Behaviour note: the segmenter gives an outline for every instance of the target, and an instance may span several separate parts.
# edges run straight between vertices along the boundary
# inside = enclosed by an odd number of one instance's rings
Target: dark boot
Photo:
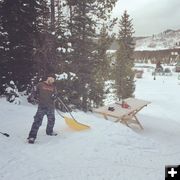
[[[28,143],[30,144],[34,144],[35,140],[35,138],[28,138]]]
[[[55,136],[59,135],[55,132],[51,132],[53,133],[47,133],[47,135],[51,136]]]

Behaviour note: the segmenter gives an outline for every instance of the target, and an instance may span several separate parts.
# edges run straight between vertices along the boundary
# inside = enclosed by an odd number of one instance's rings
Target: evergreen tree
[[[119,99],[123,99],[128,97],[133,96],[133,93],[135,89],[134,80],[134,73],[132,69],[134,65],[133,53],[134,51],[134,44],[132,34],[133,36],[134,31],[132,23],[132,20],[127,13],[127,11],[125,11],[121,18],[119,22],[119,28],[118,41],[119,47],[116,54],[116,58],[115,77],[115,84],[117,92],[117,96]]]
[[[37,69],[39,76],[43,76],[47,74],[49,71],[53,72],[60,73],[64,70],[64,66],[68,48],[68,43],[67,38],[65,33],[68,31],[64,13],[62,12],[66,10],[63,7],[65,1],[57,1],[51,0],[50,2],[50,6],[48,7],[46,2],[42,3],[44,6],[42,19],[43,19],[42,23],[43,25],[42,29],[39,35],[39,39],[37,41],[37,47],[35,55],[35,57],[37,64],[38,64]]]
[[[86,12],[88,8],[87,4],[83,1],[79,1],[77,7],[75,7],[75,15],[73,18],[74,22],[72,30],[72,38],[73,42],[72,43],[74,51],[73,56],[73,71],[78,77],[78,82],[77,80],[78,85],[79,85],[77,90],[79,96],[81,100],[81,106],[83,110],[87,110],[88,106],[88,92],[89,86],[92,81],[92,72],[94,64],[93,59],[92,53],[94,49],[95,44],[93,43],[92,38],[95,37],[93,21],[90,19]]]
[[[6,82],[8,82],[9,81],[8,76],[8,58],[7,53],[8,49],[7,44],[8,44],[7,37],[7,32],[5,32],[5,31],[2,24],[2,16],[1,14],[0,19],[0,95],[4,93],[5,91],[5,86]],[[2,7],[2,1],[0,1],[0,9],[1,11]],[[1,13],[2,14],[2,12],[0,11]]]
[[[55,28],[56,46],[57,64],[58,65],[57,70],[60,74],[63,72],[68,73],[69,71],[69,67],[70,52],[72,51],[71,47],[71,43],[69,41],[70,32],[68,28],[67,18],[65,13],[67,9],[67,6],[65,6],[65,1],[65,0],[57,1],[57,2],[55,10]]]
[[[110,74],[110,60],[108,56],[107,55],[107,51],[113,41],[113,37],[110,37],[110,36],[106,30],[110,28],[106,25],[104,23],[101,29],[99,37],[98,35],[98,40],[96,50],[96,57],[97,59],[93,74],[94,74],[94,80],[92,84],[91,85],[90,99],[93,101],[93,105],[96,107],[100,105],[103,105],[103,101],[105,92],[104,93],[105,85],[105,81],[109,80]]]
[[[55,54],[56,50],[55,45],[55,34],[53,30],[54,30],[54,19],[53,21],[52,19],[53,15],[51,16],[52,13],[55,13],[53,12],[51,12],[53,8],[52,9],[51,3],[49,6],[47,0],[41,0],[40,5],[39,11],[39,15],[37,20],[38,28],[38,33],[36,38],[34,41],[35,46],[34,51],[34,69],[38,76],[39,77],[45,77],[49,72],[53,72],[55,71],[56,63],[56,58]]]
[[[92,95],[93,90],[94,86],[94,71],[96,64],[97,58],[97,54],[95,53],[96,49],[96,45],[94,41],[96,34],[96,28],[99,22],[99,20],[107,18],[106,12],[111,10],[116,1],[114,0],[103,1],[89,0],[75,0],[77,1],[67,0],[70,7],[70,21],[69,28],[71,32],[71,37],[72,49],[73,49],[71,62],[70,66],[72,67],[71,71],[77,75],[76,84],[77,84],[76,89],[74,89],[77,93],[81,108],[86,111],[91,105]]]
[[[56,56],[57,60],[56,65],[56,70],[57,74],[64,74],[68,76],[62,80],[58,80],[57,86],[58,88],[59,94],[61,94],[61,96],[62,100],[68,104],[74,104],[78,105],[80,103],[78,102],[77,101],[76,94],[74,90],[76,86],[76,82],[75,84],[76,78],[74,78],[75,73],[72,76],[72,70],[71,66],[72,58],[72,53],[70,53],[74,50],[72,48],[72,44],[69,39],[71,35],[71,33],[68,26],[69,18],[71,17],[67,17],[67,11],[68,5],[66,1],[67,0],[63,0],[59,1],[56,1],[55,6],[55,40]]]
[[[17,85],[18,89],[21,91],[25,90],[33,75],[33,54],[35,49],[35,40],[38,36],[38,31],[40,27],[39,20],[40,11],[42,0],[4,0],[1,5],[1,9],[0,13],[2,26],[7,35],[6,43],[7,47],[7,58],[8,64],[7,71],[9,78],[14,81]]]
[[[0,32],[1,30],[0,36],[2,48],[0,49],[1,63],[4,62],[2,73],[6,71],[5,76],[14,81],[20,91],[24,90],[32,77],[35,75],[42,76],[46,75],[48,71],[59,72],[57,73],[65,72],[69,75],[68,80],[65,84],[66,89],[70,92],[73,91],[76,95],[80,105],[81,109],[88,110],[88,105],[93,99],[91,95],[93,91],[94,82],[97,82],[94,74],[97,69],[96,66],[100,64],[97,53],[93,53],[96,51],[96,44],[94,40],[96,37],[96,29],[102,19],[106,20],[115,3],[118,0],[98,0],[64,0],[60,1],[52,0],[51,1],[45,0],[5,0],[0,2]],[[50,2],[50,6],[46,5]],[[72,79],[74,81],[68,81]]]

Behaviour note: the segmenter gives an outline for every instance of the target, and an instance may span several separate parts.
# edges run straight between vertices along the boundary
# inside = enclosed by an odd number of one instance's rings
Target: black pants
[[[55,109],[52,107],[48,107],[39,105],[38,108],[38,109],[34,117],[34,121],[31,128],[29,135],[29,138],[34,137],[32,138],[36,138],[37,134],[38,131],[40,126],[41,126],[44,115],[47,115],[48,121],[46,130],[46,134],[51,134],[53,131],[53,129],[55,121],[55,112],[54,114]]]

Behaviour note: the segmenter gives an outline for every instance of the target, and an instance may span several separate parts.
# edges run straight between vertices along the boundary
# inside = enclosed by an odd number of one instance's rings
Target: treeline
[[[94,106],[98,106],[103,104],[104,92],[104,82],[108,80],[112,70],[109,60],[107,57],[106,52],[113,40],[113,35],[108,35],[115,23],[114,19],[110,19],[111,12],[117,0],[53,0],[49,1],[43,0],[1,0],[0,3],[0,94],[3,94],[6,86],[12,79],[20,92],[27,92],[34,82],[38,81],[51,72],[58,74],[67,73],[67,78],[58,82],[58,90],[62,97],[70,103],[75,104],[80,109],[85,111]],[[131,33],[127,36],[119,36],[119,42],[123,39],[127,39],[129,41],[123,40],[125,44],[132,46],[130,37]],[[125,56],[127,62],[131,59],[131,55]],[[132,55],[132,50],[125,52]],[[125,28],[120,28],[121,32]],[[127,63],[131,66],[132,64]]]

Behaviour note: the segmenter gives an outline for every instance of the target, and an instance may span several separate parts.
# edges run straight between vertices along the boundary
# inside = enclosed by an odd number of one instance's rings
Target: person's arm
[[[38,83],[34,92],[34,98],[37,100],[39,100],[39,96],[40,88],[40,84]]]
[[[57,99],[57,94],[58,96],[56,85],[54,83],[54,88],[53,92],[51,96],[52,99],[55,100]]]

